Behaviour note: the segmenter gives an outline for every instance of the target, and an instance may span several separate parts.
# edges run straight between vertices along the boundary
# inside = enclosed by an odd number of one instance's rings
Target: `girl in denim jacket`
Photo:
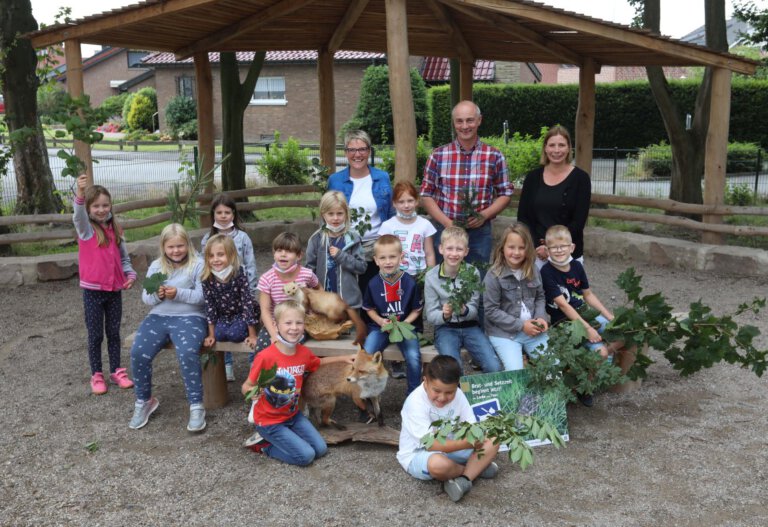
[[[523,224],[518,222],[507,228],[503,233],[500,243],[494,251],[491,268],[484,278],[485,291],[483,297],[485,311],[484,324],[486,334],[499,357],[505,370],[523,369],[522,350],[532,357],[546,350],[548,325],[545,307],[545,297],[541,277],[535,265],[535,251],[529,229]]]

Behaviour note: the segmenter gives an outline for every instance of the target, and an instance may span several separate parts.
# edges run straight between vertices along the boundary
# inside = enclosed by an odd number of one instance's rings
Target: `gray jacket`
[[[505,337],[513,337],[522,330],[524,322],[520,320],[521,306],[524,303],[530,312],[533,319],[540,318],[548,320],[545,308],[545,296],[539,271],[534,266],[534,276],[533,280],[524,279],[519,282],[511,269],[505,267],[499,277],[491,268],[486,275],[484,281],[485,290],[483,295],[484,309],[484,324],[485,332],[488,336]]]
[[[480,297],[480,291],[475,291],[466,305],[468,311],[466,315],[462,316],[456,313],[447,321],[443,317],[442,313],[443,305],[448,302],[449,292],[444,289],[444,284],[450,284],[451,289],[455,289],[461,282],[458,278],[454,279],[441,274],[442,268],[442,264],[434,267],[427,272],[425,277],[424,292],[425,300],[424,311],[426,320],[435,326],[443,325],[447,322],[463,322],[470,321],[478,319],[478,305]],[[461,266],[468,266],[473,268],[479,278],[479,271],[468,263],[462,262]]]
[[[357,275],[364,273],[367,267],[367,263],[364,257],[361,238],[356,232],[346,232],[344,236],[344,246],[338,254],[334,257],[338,278],[339,289],[338,293],[352,308],[360,308],[362,304],[362,295],[357,280]],[[306,266],[314,272],[318,277],[321,287],[325,287],[327,275],[327,262],[329,239],[327,232],[321,228],[312,235],[308,242],[306,260]]]

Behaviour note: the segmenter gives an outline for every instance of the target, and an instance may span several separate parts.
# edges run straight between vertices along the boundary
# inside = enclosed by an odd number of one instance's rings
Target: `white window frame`
[[[272,77],[260,77],[258,80],[250,101],[249,105],[276,106],[283,106],[287,105],[287,100],[285,97],[285,76],[274,76]],[[269,94],[270,90],[274,90],[278,95],[282,86],[282,98],[257,98],[256,92],[258,91]]]

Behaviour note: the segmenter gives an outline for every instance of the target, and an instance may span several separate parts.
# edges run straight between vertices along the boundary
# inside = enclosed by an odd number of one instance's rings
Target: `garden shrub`
[[[196,103],[192,98],[180,95],[170,99],[165,109],[166,123],[174,138],[197,139],[197,120]]]
[[[729,205],[738,206],[750,206],[756,204],[756,197],[752,188],[746,182],[741,184],[728,184],[726,188],[725,197],[725,203]]]
[[[662,140],[659,144],[653,144],[641,149],[638,154],[636,163],[630,164],[627,172],[627,176],[642,179],[659,178],[670,178],[673,164],[671,146]],[[751,143],[741,143],[735,142],[728,145],[726,168],[726,173],[738,173],[754,171],[759,149],[758,145]]]
[[[125,99],[123,103],[122,110],[121,114],[124,122],[127,122],[127,117],[130,110],[133,99],[138,93],[132,92],[127,94]]]
[[[417,164],[414,185],[419,187],[423,178],[424,168],[427,161],[432,150],[431,146],[427,142],[425,136],[420,136],[417,141],[416,150]],[[382,147],[376,150],[377,155],[381,156],[382,161],[379,167],[388,173],[392,181],[396,178],[395,155],[394,149],[387,147]]]
[[[118,95],[107,97],[99,107],[104,110],[109,117],[122,116],[123,114],[122,109],[130,93],[125,92]]]
[[[275,132],[275,143],[271,145],[269,149],[262,158],[257,161],[257,165],[261,174],[266,176],[269,181],[277,185],[288,185],[307,184],[312,170],[309,150],[301,148],[297,140],[291,137],[283,144],[279,144],[279,133]]]
[[[361,85],[360,98],[355,112],[352,118],[342,126],[341,135],[350,130],[364,130],[370,135],[373,144],[385,144],[394,137],[391,102],[389,90],[388,66],[371,66],[366,69]],[[423,79],[416,69],[412,68],[410,72],[411,86],[418,136],[427,132],[427,92]]]
[[[157,103],[157,93],[155,88],[151,87],[144,87],[137,91],[137,95],[142,95],[150,99],[150,100],[155,112],[158,108]]]
[[[37,105],[39,118],[43,124],[54,124],[55,120],[54,115],[64,103],[66,97],[66,93],[64,89],[57,85],[51,84],[44,84],[37,90]]]
[[[516,182],[516,186],[520,186],[526,174],[532,170],[540,166],[540,160],[543,138],[549,129],[545,127],[537,138],[530,135],[523,136],[517,132],[514,133],[507,143],[503,137],[483,137],[482,141],[497,148],[504,154],[508,169],[510,181]]]
[[[138,94],[132,98],[131,106],[126,119],[126,123],[131,130],[152,130],[153,126],[153,115],[155,111],[149,98],[140,94]]]

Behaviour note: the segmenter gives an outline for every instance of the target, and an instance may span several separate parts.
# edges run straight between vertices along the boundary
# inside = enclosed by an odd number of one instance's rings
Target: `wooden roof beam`
[[[296,11],[311,3],[314,0],[281,0],[267,8],[236,23],[216,31],[188,46],[182,47],[174,52],[177,61],[186,59],[196,53],[204,51],[216,51],[221,44],[238,36],[256,29]]]
[[[92,20],[88,20],[71,25],[63,26],[55,26],[35,33],[31,40],[33,47],[42,48],[57,44],[65,40],[74,39],[79,39],[83,42],[89,42],[88,37],[97,32],[107,31],[118,27],[151,19],[158,16],[165,15],[208,4],[215,4],[218,0],[165,0],[150,4],[139,4],[137,8],[117,15],[95,15]]]
[[[475,55],[465,38],[461,29],[456,22],[445,5],[437,2],[437,0],[424,0],[425,3],[436,17],[438,23],[448,36],[459,56],[463,61],[473,63]]]
[[[327,47],[328,51],[333,54],[340,49],[349,33],[355,25],[368,4],[369,0],[353,0],[349,8],[340,22],[331,38],[328,42]]]
[[[555,25],[565,29],[642,48],[651,52],[684,59],[701,65],[725,68],[738,73],[751,74],[755,72],[757,64],[747,59],[741,59],[716,52],[703,49],[635,31],[622,27],[615,27],[606,23],[575,16],[571,13],[561,12],[551,8],[541,7],[534,4],[511,2],[504,0],[451,0],[457,3],[472,8],[495,12],[545,24]]]
[[[575,64],[581,64],[583,58],[569,49],[518,23],[504,16],[499,16],[493,17],[478,10],[463,6],[456,3],[452,0],[440,0],[447,3],[454,9],[485,24],[489,25],[499,30],[521,39],[542,50],[552,55],[556,63]]]

